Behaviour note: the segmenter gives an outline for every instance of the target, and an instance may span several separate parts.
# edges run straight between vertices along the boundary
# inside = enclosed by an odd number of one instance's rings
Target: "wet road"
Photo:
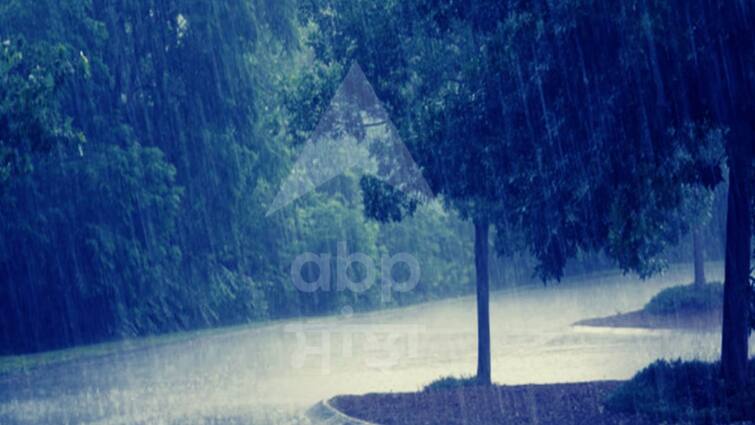
[[[341,315],[324,318],[286,321],[199,337],[193,340],[39,369],[23,375],[0,376],[0,424],[304,424],[303,411],[318,400],[342,393],[414,390],[442,375],[471,375],[475,369],[475,298],[467,297],[399,309],[355,315],[346,310]],[[645,331],[575,328],[570,325],[577,320],[637,309],[663,287],[691,281],[691,267],[682,267],[645,282],[611,273],[570,280],[557,285],[498,292],[491,295],[491,318],[494,381],[506,384],[560,382],[626,378],[658,357],[715,359],[721,334],[674,331]],[[721,277],[721,264],[709,266],[709,280]]]

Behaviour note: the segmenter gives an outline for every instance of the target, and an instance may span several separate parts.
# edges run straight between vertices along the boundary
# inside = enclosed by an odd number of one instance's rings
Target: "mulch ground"
[[[718,310],[699,313],[689,312],[670,315],[652,315],[642,310],[626,313],[613,315],[607,317],[595,318],[578,321],[573,325],[603,327],[665,329],[708,330],[715,330],[721,328],[722,318],[722,311]]]
[[[486,424],[517,425],[521,424],[556,425],[584,424],[595,425],[628,425],[651,424],[655,422],[643,417],[609,412],[604,409],[602,402],[621,382],[617,381],[602,381],[585,383],[457,388],[432,392],[373,394],[361,396],[338,396],[332,400],[331,404],[348,415],[382,425],[471,425]]]

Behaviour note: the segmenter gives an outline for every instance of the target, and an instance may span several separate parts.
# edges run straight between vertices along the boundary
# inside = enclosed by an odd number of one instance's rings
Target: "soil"
[[[636,425],[653,424],[652,420],[644,417],[610,412],[603,407],[602,402],[621,382],[616,380],[584,383],[507,386],[464,387],[430,392],[374,394],[359,396],[338,396],[330,401],[333,406],[350,416],[382,425],[472,425],[485,424],[518,425],[522,424],[555,425],[585,424],[600,425]]]
[[[721,328],[722,318],[722,311],[718,310],[703,312],[681,312],[671,315],[654,315],[640,310],[627,313],[618,314],[606,317],[587,319],[574,323],[575,326],[609,327],[628,328],[671,329],[710,331],[716,330]]]

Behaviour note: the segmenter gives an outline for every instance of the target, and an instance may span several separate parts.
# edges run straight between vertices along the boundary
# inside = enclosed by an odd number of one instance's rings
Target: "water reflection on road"
[[[469,297],[386,311],[284,322],[200,337],[189,341],[101,358],[39,369],[27,374],[0,377],[0,423],[7,424],[154,424],[267,424],[306,423],[300,413],[317,401],[337,394],[382,391],[412,391],[442,375],[469,375],[475,370],[475,302]],[[491,296],[493,377],[496,382],[509,384],[577,381],[626,378],[658,357],[715,359],[721,334],[666,331],[617,330],[571,327],[576,320],[637,309],[663,287],[691,280],[691,267],[683,267],[646,282],[616,274],[595,275],[550,286],[498,292]],[[721,276],[721,266],[711,265],[709,272],[712,278]]]

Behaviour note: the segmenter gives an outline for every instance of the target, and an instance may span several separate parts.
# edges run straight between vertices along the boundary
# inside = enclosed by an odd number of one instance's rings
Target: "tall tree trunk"
[[[701,232],[699,228],[695,228],[692,235],[693,243],[694,269],[694,285],[704,285],[706,282],[704,267],[704,256],[701,236]]]
[[[732,390],[740,390],[745,387],[747,370],[749,326],[749,295],[750,249],[751,231],[747,174],[751,161],[750,156],[730,155],[730,169],[727,214],[727,228],[725,267],[724,298],[721,363],[723,378],[728,388]]]
[[[475,256],[476,278],[477,312],[478,338],[478,356],[477,379],[482,384],[491,384],[491,360],[490,337],[489,302],[489,284],[488,261],[489,244],[488,240],[489,224],[487,220],[479,218],[474,220],[475,234]]]

